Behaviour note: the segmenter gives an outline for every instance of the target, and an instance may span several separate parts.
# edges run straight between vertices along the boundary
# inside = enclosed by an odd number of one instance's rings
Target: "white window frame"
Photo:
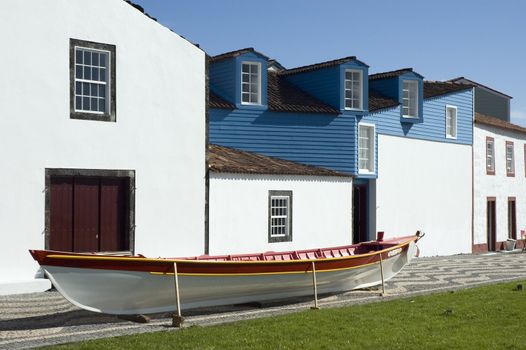
[[[495,142],[494,138],[490,137],[486,137],[486,174],[489,175],[495,175]],[[491,144],[491,150],[489,146],[489,145]]]
[[[417,119],[419,118],[419,84],[417,80],[403,80],[402,83],[402,114],[404,118]],[[408,112],[408,114],[411,109],[411,107],[410,88],[406,89],[404,87],[405,82],[411,86],[414,86],[415,92],[415,115],[405,114],[403,109],[407,108]],[[408,97],[406,98],[404,97],[404,93],[407,89]],[[406,108],[404,104],[406,100],[407,102],[407,106]]]
[[[79,45],[75,45],[73,53],[74,55],[74,88],[73,86],[74,91],[73,95],[74,111],[76,112],[92,114],[105,115],[110,114],[111,108],[111,69],[112,55],[111,51],[86,47]],[[106,77],[105,81],[98,80],[82,79],[78,78],[76,73],[77,59],[77,50],[99,53],[103,53],[107,55],[107,67],[105,67],[106,73]],[[76,86],[77,82],[91,84],[95,84],[101,86],[105,86],[106,93],[104,98],[105,106],[105,112],[100,111],[86,110],[78,107],[76,102],[77,98]],[[93,95],[89,95],[90,100]]]
[[[375,159],[376,155],[376,132],[374,124],[364,123],[359,123],[358,126],[358,174],[374,174],[376,165]],[[369,152],[367,160],[371,162],[368,168],[361,168],[361,160],[364,160],[361,156],[361,151],[362,151],[360,139],[360,129],[363,128],[372,128],[372,138],[368,140],[368,146],[367,151]]]
[[[347,110],[363,110],[363,71],[358,69],[346,69],[344,72],[344,109]],[[353,96],[354,92],[352,88],[352,80],[348,80],[346,77],[348,72],[353,73],[358,73],[359,75],[359,96],[360,94],[359,103],[358,101],[359,105],[358,107],[351,106],[353,107],[347,107],[347,101],[351,101],[351,105],[354,97],[347,98],[347,91],[350,91]],[[347,87],[347,81],[351,81],[351,87],[349,90]]]
[[[241,71],[240,87],[240,98],[241,104],[246,105],[261,105],[262,95],[262,68],[260,62],[242,61],[240,67]],[[244,83],[243,78],[244,74],[248,74],[243,72],[243,66],[245,65],[254,66],[258,66],[257,85],[258,88],[257,99],[255,102],[250,100],[252,95],[250,88],[252,84],[250,72],[249,74],[249,83]],[[243,102],[243,95],[248,93],[249,98],[249,102]],[[244,92],[243,89],[244,84],[249,84],[249,92]]]
[[[292,241],[292,213],[293,197],[292,191],[280,191],[270,190],[268,196],[268,237],[269,243],[278,242],[287,242]],[[286,214],[280,213],[274,213],[274,209],[283,208],[274,206],[274,200],[282,200],[286,201]],[[273,233],[273,228],[281,228],[284,227],[284,233],[277,234]],[[273,224],[274,220],[272,219],[283,220],[284,225],[277,225]]]
[[[510,141],[506,141],[505,144],[505,150],[506,168],[506,172],[507,176],[515,176],[515,167],[514,146],[514,142]],[[511,155],[510,157],[507,150],[511,150]],[[507,165],[510,164],[510,166]]]
[[[446,112],[445,113],[445,122],[446,138],[451,139],[457,139],[457,135],[458,113],[458,108],[455,106],[450,105],[446,105],[445,108]],[[451,110],[454,111],[454,118],[449,118],[449,113],[447,113]],[[451,125],[449,126],[450,130],[449,134],[448,131],[448,121],[449,123],[451,119]]]

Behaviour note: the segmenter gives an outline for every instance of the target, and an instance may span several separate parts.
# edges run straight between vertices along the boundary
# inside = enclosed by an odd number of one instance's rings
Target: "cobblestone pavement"
[[[94,313],[82,310],[72,305],[56,292],[49,292],[9,296],[0,296],[0,349],[19,349],[128,334],[156,331],[172,331],[170,314],[154,315],[149,323],[143,324],[123,320],[114,316]],[[526,254],[514,252],[479,255],[461,255],[445,257],[417,258],[398,275],[386,284],[386,297],[379,296],[379,290],[360,290],[337,295],[324,296],[320,297],[320,307],[332,307],[379,301],[449,290],[465,288],[486,284],[522,279],[526,279]],[[186,326],[194,324],[207,325],[284,314],[308,309],[312,304],[312,300],[306,298],[277,303],[267,303],[263,305],[249,305],[220,307],[183,311]]]

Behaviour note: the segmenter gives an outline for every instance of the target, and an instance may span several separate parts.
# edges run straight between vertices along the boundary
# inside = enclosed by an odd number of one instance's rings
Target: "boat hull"
[[[397,248],[370,256],[369,262],[358,265],[351,264],[336,268],[323,268],[323,263],[329,260],[297,262],[302,264],[303,268],[283,272],[241,273],[237,274],[223,273],[185,273],[178,274],[181,309],[252,302],[260,302],[295,297],[313,295],[313,276],[312,263],[316,264],[317,293],[335,293],[373,286],[382,283],[382,269],[384,280],[388,280],[396,275],[417,253],[414,240]],[[42,264],[42,267],[53,284],[62,295],[73,304],[90,311],[112,314],[144,314],[176,311],[174,274],[173,270],[169,272],[143,271],[78,267],[50,265]]]

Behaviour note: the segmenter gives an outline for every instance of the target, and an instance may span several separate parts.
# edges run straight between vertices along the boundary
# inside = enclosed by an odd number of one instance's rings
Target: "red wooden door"
[[[73,230],[73,177],[52,177],[51,180],[50,203],[50,225],[51,231],[49,243],[50,249],[64,251],[73,251],[73,238],[72,234]]]
[[[73,176],[69,177],[51,177],[50,210],[50,230],[49,249],[56,250],[81,252],[129,250],[129,244],[127,239],[128,223],[127,216],[129,205],[128,188],[129,180],[125,178],[114,178]]]

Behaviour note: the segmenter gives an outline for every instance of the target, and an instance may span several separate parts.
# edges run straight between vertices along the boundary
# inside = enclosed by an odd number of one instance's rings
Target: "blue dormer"
[[[290,82],[313,96],[346,114],[362,115],[368,113],[368,66],[364,63],[352,56],[344,58],[301,67],[282,71],[280,75],[286,78]]]
[[[403,123],[423,123],[423,77],[409,68],[399,70],[390,72],[374,74],[369,77],[369,82],[371,89],[375,90],[383,94],[396,100],[400,103],[400,121]]]
[[[215,56],[210,59],[209,73],[210,81],[210,87],[215,93],[223,98],[227,101],[233,103],[239,109],[266,110],[268,106],[267,97],[267,73],[268,57],[261,54],[251,48],[247,48]]]
[[[357,60],[354,60],[348,63],[340,65],[340,87],[339,91],[340,95],[340,99],[339,109],[344,113],[350,113],[360,115],[366,114],[368,111],[368,70],[368,66],[362,62]]]

